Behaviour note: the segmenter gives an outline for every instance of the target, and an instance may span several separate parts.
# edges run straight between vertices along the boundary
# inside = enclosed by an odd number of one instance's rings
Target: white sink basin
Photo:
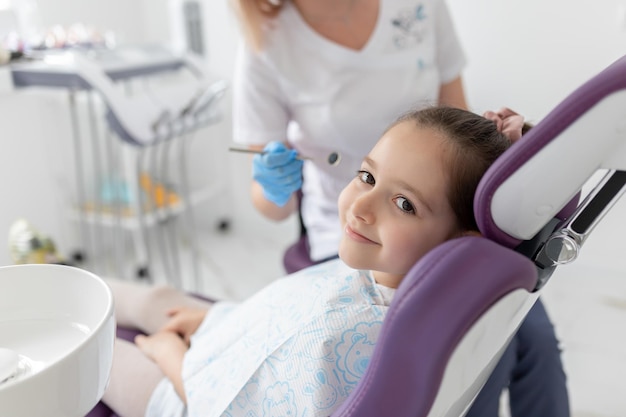
[[[115,335],[112,294],[106,284],[96,275],[81,269],[57,265],[18,265],[0,267],[0,416],[23,417],[82,417],[100,400],[107,385],[111,368]]]

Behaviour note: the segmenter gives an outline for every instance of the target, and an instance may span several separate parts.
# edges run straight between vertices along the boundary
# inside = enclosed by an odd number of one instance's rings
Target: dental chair
[[[423,257],[409,272],[398,289],[384,323],[377,346],[364,375],[353,392],[332,417],[460,417],[465,414],[495,366],[522,321],[541,293],[557,266],[573,261],[592,230],[623,193],[626,182],[626,55],[575,90],[528,133],[499,158],[483,177],[474,199],[475,216],[483,237],[462,237],[442,244]],[[605,172],[603,179],[578,203],[582,188],[599,170]],[[89,417],[111,417],[110,412],[97,409]]]

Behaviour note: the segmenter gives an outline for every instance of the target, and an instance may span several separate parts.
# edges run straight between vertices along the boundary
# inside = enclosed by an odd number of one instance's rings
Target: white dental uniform
[[[298,417],[328,416],[347,398],[363,374],[371,356],[384,318],[395,290],[376,284],[370,272],[351,269],[340,260],[332,260],[278,280],[241,304],[226,302],[215,304],[192,339],[191,346],[184,359],[183,378],[188,405],[186,410],[169,382],[164,380],[153,393],[146,416],[170,417],[179,416],[208,417],[215,416],[244,417],[279,415]]]
[[[337,44],[319,35],[306,24],[291,2],[287,1],[269,33],[266,47],[256,55],[244,45],[239,52],[233,87],[233,116],[234,142],[257,145],[288,138],[292,146],[305,156],[312,157],[314,161],[305,161],[303,172],[304,184],[301,214],[308,233],[312,260],[320,260],[336,255],[340,236],[337,203],[339,193],[355,175],[365,155],[369,152],[386,128],[401,114],[413,108],[437,104],[440,85],[456,79],[465,65],[465,58],[444,0],[381,0],[378,19],[371,37],[363,49],[356,51]],[[339,152],[342,158],[339,165],[331,166],[325,161],[331,152]]]

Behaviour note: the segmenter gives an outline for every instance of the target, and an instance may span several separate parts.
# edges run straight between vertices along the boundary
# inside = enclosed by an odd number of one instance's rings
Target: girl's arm
[[[135,338],[135,342],[142,352],[154,361],[173,385],[181,400],[186,404],[186,396],[184,390],[182,376],[182,368],[184,355],[188,349],[187,345],[183,339],[173,332],[161,331],[149,336],[140,335]]]
[[[467,110],[468,109],[464,91],[461,75],[448,83],[441,85],[439,93],[439,104],[444,105],[455,107]]]

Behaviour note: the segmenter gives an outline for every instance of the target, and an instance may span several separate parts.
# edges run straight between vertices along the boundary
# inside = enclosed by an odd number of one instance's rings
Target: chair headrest
[[[474,210],[478,227],[484,236],[510,248],[516,247],[521,241],[530,239],[554,218],[567,218],[576,206],[580,190],[586,181],[600,168],[626,170],[626,74],[626,55],[582,85],[568,96],[543,119],[499,158],[488,170],[479,184],[474,201]]]

